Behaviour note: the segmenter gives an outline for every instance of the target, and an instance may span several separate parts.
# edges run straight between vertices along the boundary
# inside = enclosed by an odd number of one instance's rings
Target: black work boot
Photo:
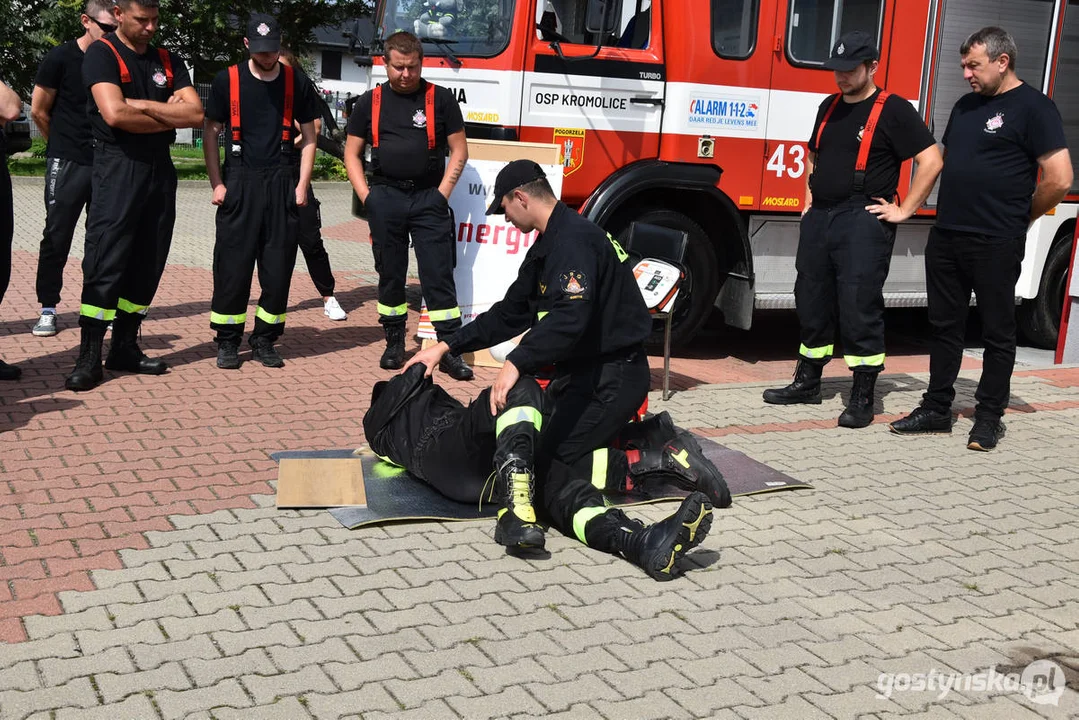
[[[169,367],[164,361],[146,356],[137,345],[138,331],[143,319],[142,314],[130,313],[118,313],[113,323],[113,329],[109,352],[105,362],[105,368],[112,370],[142,374],[159,375],[166,373]]]
[[[241,363],[239,356],[239,342],[235,340],[223,340],[218,343],[218,351],[216,364],[219,369],[240,369]]]
[[[678,563],[689,550],[700,544],[706,536],[712,523],[711,505],[703,493],[695,492],[686,498],[674,514],[659,522],[641,529],[623,527],[616,543],[620,552],[628,561],[641,568],[651,577],[658,581],[672,580],[683,572]]]
[[[0,360],[0,380],[5,380],[9,381],[18,380],[21,376],[22,372],[21,368],[18,367]]]
[[[94,326],[83,326],[81,330],[80,352],[74,370],[65,380],[65,388],[74,391],[89,391],[96,387],[103,379],[103,372],[101,362],[101,355],[105,328]]]
[[[838,419],[838,426],[849,428],[862,428],[871,424],[874,418],[875,386],[879,371],[861,371],[855,370],[853,382],[848,404]]]
[[[647,493],[646,484],[650,482],[669,482],[684,489],[704,493],[712,507],[728,508],[732,502],[730,491],[721,472],[705,455],[690,433],[678,430],[676,437],[668,442],[659,450],[627,451],[630,479]]]
[[[380,359],[380,368],[388,370],[396,370],[403,367],[405,358],[405,323],[394,323],[383,325],[386,341],[386,348]]]
[[[616,440],[617,446],[624,449],[660,449],[666,443],[675,438],[677,430],[667,410],[637,422],[630,422],[620,430]]]
[[[460,381],[468,381],[473,379],[474,375],[472,368],[459,355],[448,352],[441,359],[439,365],[439,370],[454,379]]]
[[[545,540],[543,527],[538,523],[533,503],[534,491],[533,473],[529,466],[520,458],[510,455],[497,472],[497,482],[505,504],[499,511],[495,532],[495,541],[509,549],[518,549],[538,551],[544,548]]]
[[[249,343],[252,349],[252,360],[260,362],[266,367],[277,368],[284,367],[285,363],[275,347],[272,341],[267,338],[258,336],[249,338]]]
[[[823,365],[811,362],[803,358],[798,361],[793,382],[789,385],[783,388],[765,390],[762,397],[766,403],[783,405],[794,404],[821,404],[821,380]]]

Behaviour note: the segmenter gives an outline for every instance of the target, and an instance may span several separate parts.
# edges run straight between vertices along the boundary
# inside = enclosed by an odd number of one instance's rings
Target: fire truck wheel
[[[1057,242],[1050,250],[1045,262],[1037,296],[1033,299],[1023,301],[1017,310],[1017,318],[1020,330],[1029,343],[1037,347],[1052,349],[1056,348],[1065,295],[1067,288],[1073,241],[1070,236]]]
[[[628,219],[616,236],[623,239],[629,225],[633,221],[658,225],[685,231],[689,236],[689,242],[684,262],[687,274],[676,302],[672,328],[672,347],[684,345],[692,339],[711,314],[718,290],[719,276],[719,264],[716,251],[704,229],[688,216],[673,210],[653,209]],[[663,348],[663,323],[657,322],[648,344],[653,348]]]

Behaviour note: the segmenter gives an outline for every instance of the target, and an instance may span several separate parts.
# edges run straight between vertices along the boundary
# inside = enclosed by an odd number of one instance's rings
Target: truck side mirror
[[[618,18],[617,13],[621,5],[611,0],[589,0],[587,7],[585,19],[585,31],[604,37],[614,34],[618,27]]]

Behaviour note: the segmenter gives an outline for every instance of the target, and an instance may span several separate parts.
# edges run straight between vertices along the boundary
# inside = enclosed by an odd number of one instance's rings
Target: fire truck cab
[[[509,0],[379,0],[374,19],[372,85],[386,79],[379,41],[398,29],[413,31],[425,41],[424,77],[453,91],[461,104],[469,136],[555,143],[561,147],[564,200],[618,237],[636,220],[685,229],[690,238],[686,261],[689,273],[676,318],[675,343],[689,340],[717,307],[727,324],[748,329],[755,309],[792,308],[798,225],[805,198],[807,142],[819,103],[835,89],[833,74],[821,66],[840,34],[858,28],[878,36],[881,55],[876,84],[911,101],[939,139],[955,101],[968,90],[959,67],[959,45],[971,31],[995,23],[1014,34],[1020,51],[1017,67],[1021,79],[1054,97],[1064,117],[1069,140],[1076,137],[1079,76],[1054,71],[1079,60],[1079,44],[1066,38],[1079,30],[1079,0]],[[1039,345],[1055,342],[1079,194],[1030,227],[1022,276],[1015,290],[1024,332]],[[934,212],[935,192],[922,212],[899,229],[885,292],[889,306],[925,305],[924,245]],[[900,180],[901,194],[917,170],[908,163]]]

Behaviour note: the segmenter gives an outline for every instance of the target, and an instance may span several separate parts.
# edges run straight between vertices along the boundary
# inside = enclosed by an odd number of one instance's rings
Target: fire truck
[[[385,80],[380,41],[399,28],[418,33],[425,43],[424,77],[451,89],[462,106],[468,136],[559,144],[563,171],[562,199],[618,237],[636,220],[673,227],[688,232],[687,279],[675,318],[675,343],[689,341],[716,308],[728,325],[749,329],[755,310],[792,308],[798,225],[805,198],[807,143],[819,103],[835,89],[833,73],[821,67],[840,34],[857,28],[877,35],[881,54],[876,84],[911,101],[939,140],[954,102],[969,90],[959,66],[959,47],[968,34],[985,25],[1000,25],[1013,34],[1018,44],[1017,72],[1024,81],[1053,97],[1062,113],[1070,143],[1079,127],[1079,73],[1063,71],[1079,62],[1079,0],[379,0],[373,18],[374,36],[361,42],[359,63],[370,65],[370,85]],[[1072,196],[1029,229],[1022,274],[1015,289],[1022,329],[1030,342],[1045,346],[1055,344],[1079,202],[1079,187]],[[924,209],[898,230],[885,296],[889,307],[925,305],[924,248],[936,201],[935,190]],[[901,195],[918,169],[907,162],[900,181]]]

